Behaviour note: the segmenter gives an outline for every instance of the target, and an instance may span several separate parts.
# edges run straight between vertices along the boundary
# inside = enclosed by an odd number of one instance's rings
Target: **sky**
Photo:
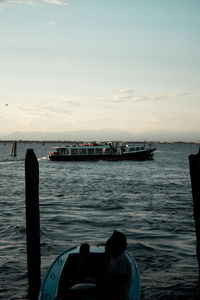
[[[200,0],[100,0],[0,0],[0,137],[15,131],[33,132],[32,131],[49,132],[84,130],[119,129],[134,133],[138,133],[154,130],[162,130],[196,132],[200,132],[200,20],[199,16]]]

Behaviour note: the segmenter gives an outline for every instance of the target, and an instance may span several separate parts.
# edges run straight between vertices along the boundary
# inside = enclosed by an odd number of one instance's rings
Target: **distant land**
[[[77,131],[55,132],[38,132],[34,131],[32,132],[28,132],[16,131],[9,134],[0,136],[0,140],[10,140],[43,141],[114,141],[118,140],[123,141],[148,141],[171,142],[193,142],[200,143],[200,132],[186,132],[164,131],[157,130],[151,131],[147,131],[139,134],[135,134],[130,132],[121,130],[105,129],[100,130],[83,130]]]

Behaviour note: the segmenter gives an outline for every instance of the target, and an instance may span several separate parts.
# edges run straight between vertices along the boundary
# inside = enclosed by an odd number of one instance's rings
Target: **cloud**
[[[87,111],[85,104],[81,103],[80,98],[76,98],[67,96],[61,96],[57,97],[52,95],[45,98],[48,102],[41,98],[40,100],[34,101],[34,100],[21,103],[13,104],[10,108],[7,113],[0,112],[1,119],[8,131],[13,131],[11,124],[15,124],[15,129],[20,130],[23,128],[30,130],[38,128],[39,131],[46,130],[61,131],[72,126],[77,130],[81,122],[88,124],[90,120],[87,113],[84,113]]]
[[[39,1],[45,3],[50,4],[63,5],[67,5],[67,1],[65,0],[41,0]]]
[[[36,5],[39,4],[47,4],[62,5],[66,5],[68,4],[66,0],[0,0],[0,7],[9,6],[13,6],[17,4]]]
[[[70,62],[70,59],[61,59],[57,61],[61,64],[66,64]]]
[[[43,108],[43,112],[47,113],[48,112],[55,114],[55,113],[58,114],[71,114],[72,112],[69,108],[63,107],[48,106],[44,106]]]
[[[56,24],[56,21],[50,21],[45,24],[47,26],[52,26]]]
[[[188,96],[191,94],[184,92],[174,92],[173,95],[175,97]]]
[[[113,91],[108,92],[107,100],[100,100],[109,103],[118,103],[120,104],[125,103],[144,102],[151,102],[167,100],[178,98],[186,96],[188,96],[191,94],[184,92],[168,92],[164,93],[154,92],[145,92],[134,90],[129,89],[125,90]]]
[[[32,116],[36,115],[39,116],[52,115],[56,116],[57,115],[61,115],[65,114],[66,115],[70,115],[74,113],[75,108],[80,106],[82,104],[81,103],[71,97],[63,96],[58,99],[53,101],[49,101],[49,104],[45,104],[37,102],[31,104],[17,105],[16,108],[18,111],[28,116]]]
[[[62,107],[66,107],[64,106],[69,107],[80,106],[81,104],[81,102],[80,101],[76,101],[78,100],[73,98],[74,97],[65,96],[61,96],[57,102],[56,101],[56,105],[58,105]]]
[[[26,115],[30,115],[31,116],[36,115],[40,116],[45,114],[46,115],[50,113],[57,114],[67,114],[71,112],[69,109],[69,108],[58,106],[57,107],[56,103],[54,104],[49,105],[35,104],[22,106],[20,105],[17,106],[18,111],[25,113]]]

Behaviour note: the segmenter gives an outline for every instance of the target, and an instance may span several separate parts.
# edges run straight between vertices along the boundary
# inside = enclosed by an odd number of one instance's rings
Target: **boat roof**
[[[52,148],[55,149],[59,149],[74,148],[85,148],[83,149],[88,148],[110,148],[110,146],[106,144],[102,144],[104,145],[74,145],[58,146]]]

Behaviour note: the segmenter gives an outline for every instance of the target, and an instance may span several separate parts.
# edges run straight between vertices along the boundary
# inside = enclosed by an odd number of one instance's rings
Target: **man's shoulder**
[[[125,267],[126,268],[130,268],[132,264],[131,265],[131,261],[128,256],[126,252],[126,251],[122,253],[117,257],[116,262],[117,264]]]
[[[131,254],[127,251],[126,252],[125,250],[123,254],[128,264],[132,267],[134,265],[134,261]]]

